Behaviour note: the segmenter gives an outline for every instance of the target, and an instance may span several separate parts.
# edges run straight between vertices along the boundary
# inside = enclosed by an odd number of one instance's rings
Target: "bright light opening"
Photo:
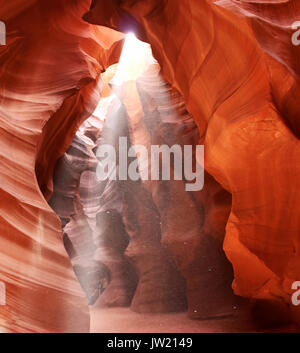
[[[110,66],[102,76],[106,85],[109,83],[114,86],[120,86],[126,82],[135,81],[140,78],[151,64],[157,64],[157,61],[153,57],[151,47],[149,44],[138,40],[133,32],[129,32],[126,36],[119,62],[120,63]],[[98,105],[93,114],[93,116],[103,120],[103,117],[107,115],[107,110],[111,106],[110,102],[114,99],[116,87],[108,90],[109,95],[104,98],[101,98]]]
[[[154,62],[150,45],[139,40],[137,38],[134,33],[130,32],[126,36],[125,42],[123,48],[118,66],[117,72],[115,76],[112,81],[113,84],[120,85],[127,81],[134,81],[138,79],[143,73],[147,68],[149,64]]]

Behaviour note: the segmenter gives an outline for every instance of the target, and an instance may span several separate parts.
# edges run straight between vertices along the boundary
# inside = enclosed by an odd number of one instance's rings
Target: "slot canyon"
[[[6,42],[0,49],[0,332],[256,332],[300,332],[300,270],[300,104],[300,51],[295,24],[300,18],[300,0],[0,0],[0,20],[6,25]],[[170,148],[173,159],[152,158],[153,146]],[[170,175],[162,178],[169,161]]]

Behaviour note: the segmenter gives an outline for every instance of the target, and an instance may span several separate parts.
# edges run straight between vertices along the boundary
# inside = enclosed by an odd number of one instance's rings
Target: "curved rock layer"
[[[215,3],[227,8],[241,16],[246,16],[257,40],[260,45],[274,60],[268,57],[266,58],[270,76],[270,81],[272,89],[273,101],[276,107],[287,124],[296,136],[300,138],[299,107],[298,103],[300,91],[299,81],[300,68],[299,64],[300,56],[300,45],[292,45],[295,40],[299,41],[300,35],[299,30],[300,26],[298,22],[300,17],[300,4],[297,0],[273,1],[275,2],[265,1],[256,2],[248,1],[242,1],[240,2],[223,0],[221,1],[215,1]],[[283,68],[278,62],[284,65]]]

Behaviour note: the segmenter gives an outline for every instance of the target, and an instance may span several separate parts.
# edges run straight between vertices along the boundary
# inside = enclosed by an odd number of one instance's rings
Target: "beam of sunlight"
[[[99,149],[102,145],[110,145],[120,153],[120,137],[127,138],[134,149],[138,164],[138,172],[146,188],[151,185],[152,168],[160,168],[153,164],[147,154],[141,154],[137,146],[144,147],[151,152],[152,135],[159,136],[161,144],[171,145],[177,142],[173,136],[178,136],[183,123],[186,124],[187,117],[184,111],[184,105],[181,99],[175,99],[170,87],[165,83],[160,74],[160,66],[153,57],[150,45],[137,39],[133,33],[128,33],[125,40],[119,63],[111,66],[101,76],[104,92],[94,112],[79,128],[70,149],[65,154],[61,169],[56,169],[54,188],[54,196],[51,201],[51,206],[63,220],[68,217],[69,221],[63,228],[64,233],[68,236],[70,249],[74,248],[75,255],[70,255],[71,261],[78,279],[89,300],[91,306],[101,295],[103,290],[108,286],[105,267],[106,259],[106,249],[99,245],[102,236],[111,228],[111,238],[120,236],[113,233],[113,226],[114,218],[110,218],[109,214],[112,210],[121,217],[123,201],[118,182],[120,174],[127,177],[127,167],[132,160],[127,151],[127,142],[112,170],[111,174],[117,173],[116,179],[101,180],[93,168],[97,166],[102,170],[107,158],[97,158]],[[66,216],[66,209],[61,207],[61,199],[70,198],[68,183],[74,185],[71,194],[79,197],[74,199],[80,206],[75,203],[70,206],[70,212]],[[159,125],[163,127],[159,132],[154,130]],[[105,215],[105,222],[100,218]],[[107,272],[113,271],[108,266]],[[118,255],[122,258],[123,252]],[[114,262],[118,257],[116,253]],[[165,134],[164,130],[170,131]]]
[[[116,85],[120,85],[125,82],[130,81],[136,81],[140,77],[150,64],[156,62],[152,55],[152,51],[150,45],[141,41],[137,39],[134,33],[127,33],[126,37],[117,70],[116,74],[111,82]]]

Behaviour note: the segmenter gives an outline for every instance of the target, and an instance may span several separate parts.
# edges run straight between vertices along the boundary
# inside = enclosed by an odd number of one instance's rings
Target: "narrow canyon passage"
[[[234,278],[232,267],[223,250],[223,242],[231,204],[231,196],[209,175],[205,174],[205,185],[191,192],[186,191],[188,183],[197,184],[197,177],[187,180],[188,173],[179,178],[181,172],[187,170],[180,147],[193,146],[190,158],[192,169],[197,170],[201,161],[194,151],[199,139],[199,130],[186,109],[183,98],[162,79],[159,65],[153,57],[150,46],[140,41],[131,32],[126,37],[119,63],[110,67],[102,74],[105,96],[101,98],[94,113],[81,125],[69,148],[55,167],[52,196],[49,204],[62,220],[64,245],[69,256],[76,276],[89,302],[91,318],[91,331],[96,332],[109,331],[144,332],[157,330],[161,332],[204,332],[215,324],[215,332],[254,331],[259,330],[250,314],[250,302],[234,294],[231,286]],[[158,165],[151,155],[153,145],[168,147],[160,152]],[[293,329],[284,319],[284,313],[282,321],[277,321],[278,328],[288,332]],[[164,180],[162,176],[170,162],[169,177]],[[132,318],[133,322],[128,328],[122,322]],[[198,323],[193,323],[191,319],[198,319]]]
[[[140,313],[156,313],[187,312],[191,319],[214,319],[236,315],[240,308],[238,298],[234,296],[231,286],[233,279],[232,267],[226,257],[222,247],[226,223],[231,203],[231,196],[210,177],[206,175],[206,188],[197,184],[204,171],[194,175],[193,170],[199,170],[195,148],[199,139],[198,128],[186,110],[182,96],[163,81],[157,61],[153,58],[150,46],[138,40],[132,33],[126,37],[119,63],[109,68],[102,76],[107,96],[101,98],[95,111],[80,127],[66,153],[57,163],[54,174],[54,190],[49,204],[60,217],[63,228],[63,241],[71,260],[74,271],[88,299],[92,312],[102,312],[101,308],[130,307],[132,311]],[[167,147],[158,156],[159,160],[157,165],[150,154],[152,145]],[[184,160],[181,148],[191,147],[188,161]],[[102,179],[98,176],[104,171],[108,158],[107,175]],[[195,191],[186,192],[187,185],[194,185]],[[168,177],[162,180],[162,174],[169,168]],[[106,148],[105,153],[100,152],[102,147]],[[190,163],[190,171],[184,163]],[[183,210],[189,210],[183,218]],[[213,227],[218,219],[218,228]],[[158,174],[154,181],[151,176]],[[109,153],[113,149],[113,157]]]
[[[262,1],[206,0],[10,0],[0,2],[0,332],[300,332],[300,187],[300,146],[299,142],[300,56],[300,4],[298,0]]]

